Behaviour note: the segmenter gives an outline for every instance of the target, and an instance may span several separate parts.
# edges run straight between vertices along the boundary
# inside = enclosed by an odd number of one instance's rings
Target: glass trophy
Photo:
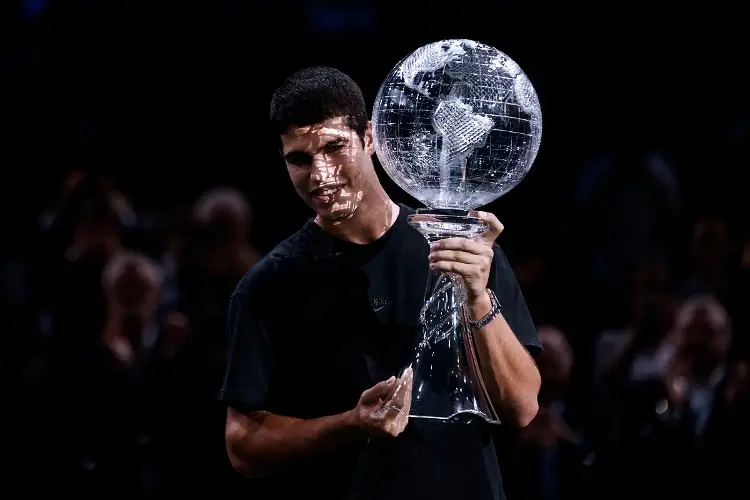
[[[475,238],[488,228],[484,221],[472,215],[472,211],[495,200],[516,186],[528,172],[538,152],[542,129],[541,111],[537,95],[527,76],[513,60],[495,48],[470,40],[443,40],[419,48],[400,61],[383,82],[377,95],[372,116],[375,151],[383,168],[395,183],[425,206],[409,217],[409,222],[429,243],[446,238]],[[499,416],[489,397],[465,305],[467,294],[461,279],[456,275],[431,271],[419,320],[419,335],[411,360],[401,371],[391,397],[381,411],[399,411],[411,417],[452,422],[467,422],[478,416],[491,423],[500,423]]]

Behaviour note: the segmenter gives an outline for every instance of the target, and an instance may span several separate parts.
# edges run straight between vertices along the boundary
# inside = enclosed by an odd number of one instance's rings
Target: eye
[[[303,166],[308,165],[312,162],[312,158],[310,155],[302,153],[295,153],[291,154],[285,155],[285,159],[288,164],[298,166]]]
[[[344,145],[343,143],[332,143],[327,145],[324,149],[324,153],[329,154],[337,152],[343,149]]]

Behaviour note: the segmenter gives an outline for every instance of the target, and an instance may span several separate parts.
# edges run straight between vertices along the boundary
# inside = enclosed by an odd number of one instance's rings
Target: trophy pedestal
[[[466,423],[479,416],[490,423],[500,423],[498,416],[490,400],[481,375],[479,359],[465,309],[466,291],[460,276],[430,270],[425,297],[425,301],[419,317],[419,337],[409,364],[402,370],[395,388],[383,410],[394,409],[413,418],[436,420],[452,423]],[[409,217],[409,223],[414,227],[430,242],[448,238],[473,238],[485,231],[488,226],[481,219],[468,215],[466,211],[422,209]]]
[[[409,216],[409,224],[419,231],[427,240],[430,243],[441,239],[461,237],[470,239],[476,237],[488,228],[487,224],[482,219],[469,215],[467,211],[440,209],[418,209],[415,213]]]

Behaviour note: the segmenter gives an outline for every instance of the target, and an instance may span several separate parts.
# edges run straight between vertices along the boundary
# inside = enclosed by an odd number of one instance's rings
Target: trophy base
[[[420,232],[430,243],[443,239],[457,237],[471,239],[481,234],[488,229],[487,223],[478,217],[470,216],[470,212],[459,210],[421,208],[408,217],[409,224]]]
[[[470,424],[475,418],[479,418],[490,424],[498,425],[502,423],[500,420],[489,416],[481,411],[473,410],[462,410],[446,417],[430,416],[414,414],[409,414],[394,406],[384,406],[381,410],[382,413],[390,410],[395,410],[411,419],[417,419],[426,421],[450,424]]]

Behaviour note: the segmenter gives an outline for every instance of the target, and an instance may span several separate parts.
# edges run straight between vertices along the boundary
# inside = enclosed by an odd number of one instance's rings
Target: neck
[[[358,244],[366,244],[374,242],[385,234],[397,220],[400,209],[388,196],[380,185],[368,196],[364,197],[352,215],[343,221],[329,221],[317,215],[315,219],[316,223],[327,232],[339,238]]]

